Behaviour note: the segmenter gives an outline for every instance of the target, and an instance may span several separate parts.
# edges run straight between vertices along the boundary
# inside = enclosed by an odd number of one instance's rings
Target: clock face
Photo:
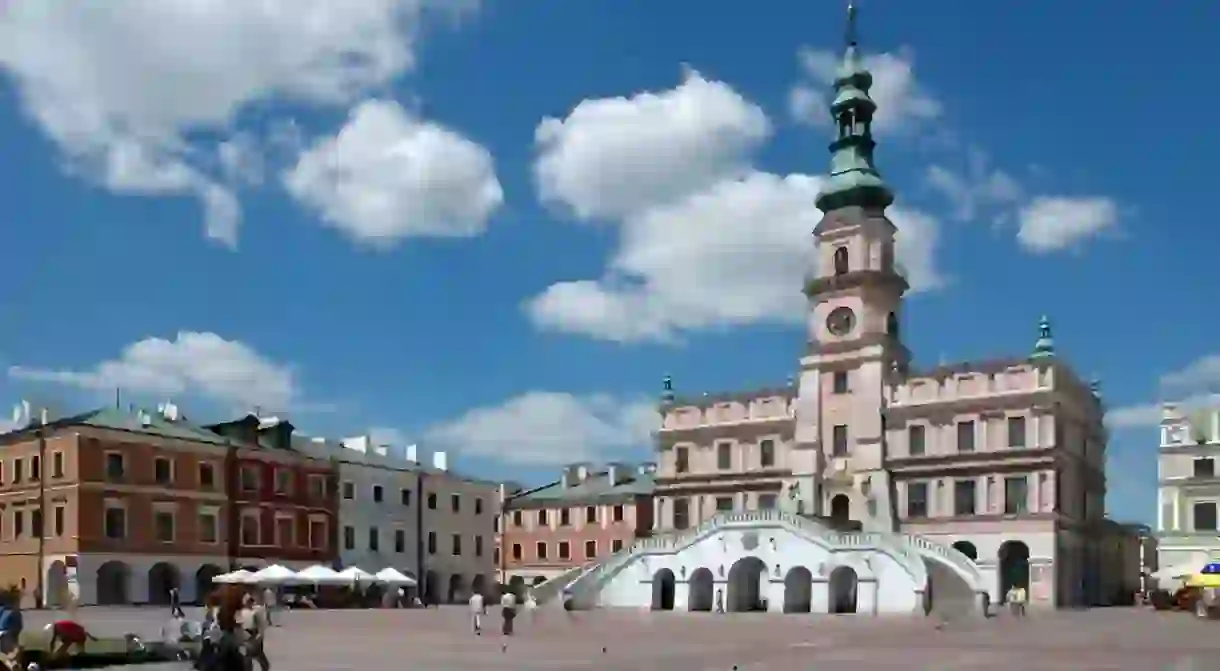
[[[841,337],[849,333],[853,330],[855,323],[855,317],[854,313],[850,308],[841,306],[834,309],[829,315],[827,319],[827,327],[831,334]]]

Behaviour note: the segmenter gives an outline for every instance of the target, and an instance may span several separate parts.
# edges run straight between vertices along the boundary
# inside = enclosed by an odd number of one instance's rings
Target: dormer
[[[1162,405],[1161,432],[1161,445],[1165,447],[1186,445],[1190,443],[1190,429],[1189,422],[1176,403],[1166,403]]]

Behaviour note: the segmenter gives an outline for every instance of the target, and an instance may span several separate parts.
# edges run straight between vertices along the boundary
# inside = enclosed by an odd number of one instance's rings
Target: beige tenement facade
[[[1220,527],[1217,510],[1220,505],[1220,472],[1216,469],[1220,457],[1220,408],[1216,407],[1187,413],[1177,403],[1163,405],[1158,466],[1158,562],[1162,572],[1168,575],[1196,572],[1205,563],[1220,560]]]

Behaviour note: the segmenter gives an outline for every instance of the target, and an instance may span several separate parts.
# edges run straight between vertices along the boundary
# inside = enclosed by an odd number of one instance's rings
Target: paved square
[[[1189,615],[1119,608],[1036,614],[1020,621],[1005,617],[952,623],[938,631],[933,620],[858,616],[703,615],[612,611],[577,613],[571,619],[563,612],[546,610],[532,623],[520,617],[517,635],[507,639],[499,636],[499,616],[488,616],[483,637],[471,635],[467,611],[459,606],[428,610],[290,611],[269,635],[268,648],[274,667],[288,671],[380,670],[405,667],[423,671],[529,670],[574,669],[697,671],[738,668],[742,671],[827,671],[903,669],[909,671],[968,671],[988,669],[1153,671],[1163,669],[1186,671],[1220,668],[1220,622],[1199,622]],[[133,631],[154,637],[165,620],[165,610],[145,608],[84,608],[79,616],[93,632],[105,636]],[[48,613],[30,613],[27,626],[35,626],[52,618]],[[182,669],[184,665],[163,665],[163,669]]]

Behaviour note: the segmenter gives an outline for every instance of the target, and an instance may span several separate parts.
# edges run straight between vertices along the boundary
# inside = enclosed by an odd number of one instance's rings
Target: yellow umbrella
[[[1189,587],[1212,588],[1220,588],[1220,574],[1198,573],[1191,576],[1185,584]]]

